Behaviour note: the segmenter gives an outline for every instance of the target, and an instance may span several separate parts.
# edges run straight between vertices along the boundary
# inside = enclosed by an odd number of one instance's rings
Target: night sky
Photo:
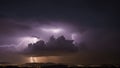
[[[43,53],[36,57],[42,57],[43,59],[39,59],[39,61],[44,61],[49,62],[47,61],[59,62],[75,64],[119,64],[120,62],[120,58],[119,60],[120,54],[120,45],[120,35],[119,10],[119,2],[116,0],[65,0],[42,0],[44,1],[38,0],[0,0],[0,62],[4,62],[19,63],[30,62],[25,58],[29,57],[23,54],[17,52],[20,51],[23,46],[27,46],[28,43],[24,43],[20,45],[19,45],[21,41],[26,41],[21,39],[28,37],[40,37],[40,39],[47,41],[48,39],[52,34],[52,33],[43,32],[41,29],[46,28],[46,29],[55,28],[60,28],[65,32],[54,35],[57,37],[64,34],[67,39],[71,39],[71,35],[76,35],[76,36],[73,40],[78,43],[82,45],[85,45],[86,48],[79,51],[80,52],[73,53],[68,51],[67,53],[71,53],[71,55],[65,55],[64,53],[62,54],[58,51],[59,56],[54,56],[54,53],[50,55],[48,50],[47,56],[43,56]]]

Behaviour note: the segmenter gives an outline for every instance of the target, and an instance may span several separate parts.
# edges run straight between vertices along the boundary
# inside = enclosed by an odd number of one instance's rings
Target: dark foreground
[[[120,65],[104,64],[102,65],[68,65],[62,64],[48,63],[28,63],[19,65],[13,64],[0,64],[0,68],[120,68]]]

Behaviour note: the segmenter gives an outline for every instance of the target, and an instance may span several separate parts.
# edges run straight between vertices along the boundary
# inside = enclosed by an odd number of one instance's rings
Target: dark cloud
[[[28,31],[32,29],[33,28],[29,25],[22,24],[22,23],[15,19],[3,18],[1,18],[0,21],[0,42],[1,46],[3,44],[8,44],[6,45],[10,44],[14,44],[16,39],[19,37],[26,35],[24,34],[29,32]],[[12,40],[11,41],[11,39],[12,39]]]
[[[120,32],[118,30],[112,29],[105,29],[97,28],[95,29],[90,29],[83,34],[82,38],[86,44],[87,44],[89,48],[100,50],[100,51],[104,50],[108,51],[106,50],[112,51],[116,51],[117,50],[118,52],[119,48],[119,44],[120,44],[118,40],[119,40],[120,36],[119,37]]]
[[[69,53],[75,56],[67,57],[67,60],[65,56],[64,55],[63,60],[64,62],[68,62],[68,60],[70,60],[74,63],[85,63],[87,62],[92,63],[99,62],[103,63],[104,61],[101,60],[105,60],[105,63],[118,63],[119,59],[119,55],[116,55],[120,52],[119,47],[120,49],[120,44],[119,42],[120,38],[119,9],[119,2],[115,1],[111,1],[105,0],[98,1],[80,0],[82,1],[77,0],[73,2],[74,1],[53,1],[55,0],[49,1],[41,1],[37,0],[33,1],[28,0],[24,1],[22,0],[18,1],[12,0],[11,1],[7,0],[1,0],[0,3],[0,46],[5,45],[11,44],[15,44],[18,39],[19,38],[27,36],[42,36],[42,38],[45,34],[40,31],[40,29],[36,29],[47,25],[48,27],[48,25],[53,27],[54,26],[58,27],[59,26],[66,29],[67,30],[66,32],[67,34],[72,33],[78,33],[79,37],[77,37],[80,43],[80,46],[85,45],[86,49],[81,50],[76,52],[72,51],[68,51],[73,49],[72,47],[63,49],[61,48],[65,46],[58,46],[55,51],[53,48],[53,51],[48,52],[48,49],[42,49],[47,51],[45,52],[40,50],[36,51],[36,49],[32,51],[36,52],[41,55],[38,56],[44,56],[41,53],[43,53],[48,56],[50,52],[52,52],[53,53],[52,55],[56,54],[62,55]],[[13,49],[6,48],[1,48],[0,50],[0,54],[7,56],[6,55]],[[7,59],[12,58],[11,56],[15,54],[15,56],[20,55],[18,52],[16,55],[16,51],[14,54],[12,51],[12,55]],[[66,53],[62,52],[66,49]],[[33,53],[32,53],[31,55],[37,55]],[[54,54],[53,52],[57,51]],[[75,54],[71,53],[74,52]],[[6,49],[6,51],[3,50]],[[38,52],[42,52],[40,53],[38,53]],[[38,44],[33,44],[36,45]],[[3,53],[5,52],[6,54]]]
[[[27,30],[31,29],[31,27],[27,25],[23,24],[20,23],[22,22],[19,22],[13,19],[0,19],[0,23],[1,21],[0,26],[1,30],[0,28],[1,33],[6,34],[13,33]],[[6,33],[6,32],[7,32],[8,33]]]
[[[76,53],[78,50],[77,45],[76,47],[73,43],[73,40],[68,40],[63,36],[58,37],[57,39],[55,38],[53,37],[55,36],[51,36],[48,42],[44,42],[43,40],[38,41],[35,43],[34,44],[30,43],[27,48],[23,51],[23,55],[25,52],[26,55],[31,56],[31,55],[36,56],[48,56],[53,55],[51,56],[61,55],[59,56],[72,53]]]

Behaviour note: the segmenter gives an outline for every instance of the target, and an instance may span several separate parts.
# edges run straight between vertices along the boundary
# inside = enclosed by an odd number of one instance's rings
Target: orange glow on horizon
[[[37,63],[44,62],[42,63],[47,62],[58,62],[59,61],[59,57],[53,56],[44,56],[42,57],[31,57],[29,58],[29,62],[33,63]]]

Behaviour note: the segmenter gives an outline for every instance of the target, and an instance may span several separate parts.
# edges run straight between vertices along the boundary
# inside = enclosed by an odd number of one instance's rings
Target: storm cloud
[[[95,62],[101,63],[105,61],[101,61],[102,59],[106,61],[104,62],[107,63],[119,63],[119,58],[120,49],[119,51],[120,45],[119,41],[120,39],[120,33],[119,14],[119,2],[115,1],[110,1],[104,0],[98,1],[80,0],[82,1],[77,0],[73,2],[74,1],[53,1],[55,0],[49,1],[41,1],[37,0],[33,1],[22,1],[24,0],[16,1],[14,0],[10,1],[6,0],[6,1],[1,0],[0,3],[0,53],[0,57],[2,57],[0,60],[4,61],[4,59],[5,57],[9,59],[14,55],[19,57],[27,55],[26,53],[22,53],[24,49],[20,51],[17,50],[21,49],[19,47],[27,46],[31,43],[26,42],[23,38],[28,37],[37,37],[43,40],[47,43],[52,33],[43,32],[40,28],[48,28],[46,29],[55,28],[61,28],[65,31],[64,32],[56,34],[55,33],[56,37],[60,36],[60,35],[64,34],[67,39],[71,41],[71,34],[75,34],[74,44],[77,48],[79,50],[74,52],[74,50],[72,47],[63,49],[59,49],[63,47],[64,46],[57,46],[56,50],[52,49],[52,47],[49,51],[48,49],[44,49],[45,56],[40,49],[37,52],[37,49],[33,50],[33,51],[37,53],[32,53],[32,50],[30,55],[34,55],[47,57],[48,56],[57,54],[63,58],[59,60],[69,63],[68,60],[74,63],[97,63]],[[70,54],[66,60],[66,56],[62,56],[68,53],[70,53]],[[18,47],[15,46],[17,46],[22,42],[20,41],[24,41],[25,42]],[[73,51],[69,51],[69,49],[73,49]],[[66,53],[63,52],[63,50],[66,50]],[[12,54],[11,56],[9,53],[10,51]],[[36,45],[36,43],[35,43],[31,45]],[[79,48],[83,46],[83,49]],[[15,59],[15,62],[17,62],[17,59]],[[58,50],[60,51],[58,53],[57,49]],[[8,60],[6,59],[5,59],[6,62]],[[56,53],[53,52],[56,51]]]

